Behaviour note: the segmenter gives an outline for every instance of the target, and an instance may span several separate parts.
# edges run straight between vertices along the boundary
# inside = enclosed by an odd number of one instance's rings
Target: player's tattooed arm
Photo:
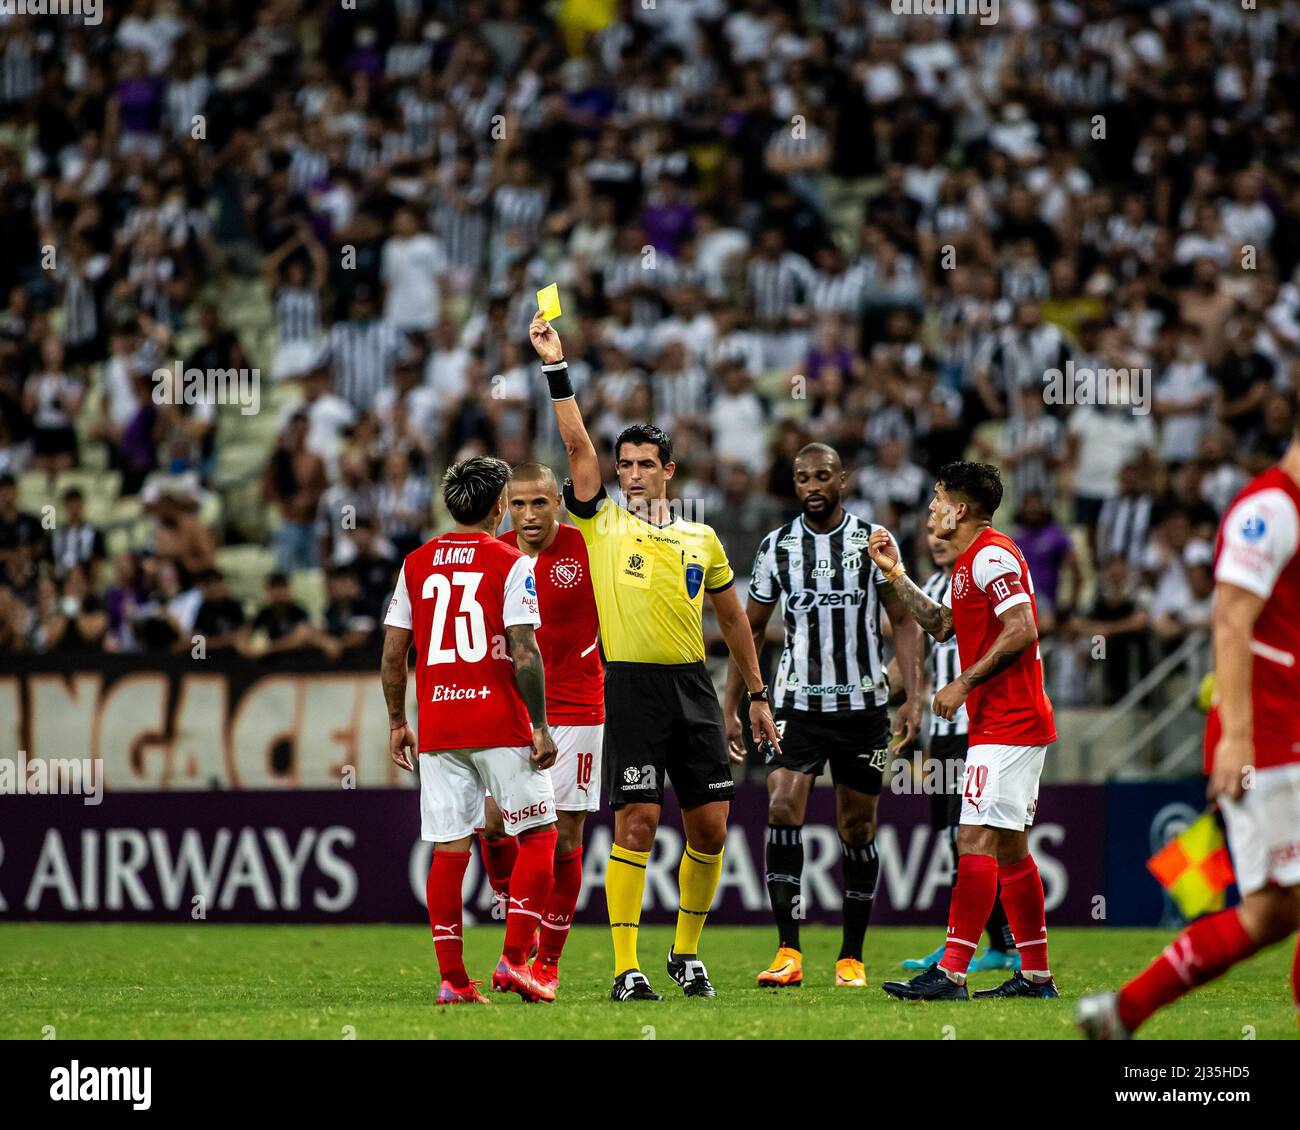
[[[388,710],[390,726],[396,726],[406,722],[405,702],[407,682],[407,658],[411,640],[411,631],[389,625],[385,630],[383,653],[381,663],[381,681]]]
[[[889,583],[891,592],[906,608],[918,625],[937,641],[942,642],[950,638],[953,633],[952,609],[931,599],[905,574]]]
[[[899,736],[899,748],[909,745],[920,734],[925,648],[920,627],[893,589],[886,589],[883,600],[893,634],[898,672],[906,692],[906,699],[896,712],[894,733]]]
[[[516,681],[534,728],[542,728],[547,726],[545,699],[545,678],[542,660],[535,638],[534,627],[529,624],[507,626],[506,631],[515,670]]]
[[[381,664],[381,680],[389,715],[389,746],[390,758],[398,767],[408,770],[414,770],[418,747],[416,737],[406,718],[405,703],[407,680],[407,661],[412,635],[411,630],[391,626],[386,626]]]
[[[867,544],[868,555],[886,580],[885,599],[888,603],[890,592],[905,607],[917,624],[939,642],[949,639],[953,631],[951,610],[929,598],[901,569],[898,558],[899,550],[892,537],[884,527],[877,527],[872,532]],[[897,568],[899,575],[891,577]]]
[[[1028,648],[1036,643],[1038,638],[1037,630],[1029,603],[1022,603],[1007,610],[1001,618],[1003,628],[987,652],[962,673],[958,680],[969,689],[979,686],[1011,666]]]
[[[547,724],[545,705],[545,675],[541,656],[535,640],[533,625],[509,625],[506,630],[515,670],[517,684],[532,722],[532,760],[537,769],[546,769],[553,765],[558,755],[555,743]]]

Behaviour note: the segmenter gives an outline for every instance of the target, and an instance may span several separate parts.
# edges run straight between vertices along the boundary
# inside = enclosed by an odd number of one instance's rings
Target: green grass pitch
[[[900,975],[899,959],[927,952],[943,936],[940,929],[877,928],[868,933],[867,990],[829,988],[839,936],[832,928],[805,930],[805,987],[761,991],[752,980],[775,952],[770,929],[707,927],[702,952],[720,996],[714,1001],[684,1001],[662,968],[672,931],[664,926],[642,930],[642,964],[665,999],[662,1004],[617,1005],[606,999],[612,975],[607,930],[596,925],[575,928],[564,958],[559,1002],[527,1006],[514,997],[493,994],[492,1007],[434,1009],[434,952],[426,930],[410,927],[6,924],[0,927],[0,1038],[40,1039],[51,1026],[57,1039],[217,1038],[422,1039],[513,1038],[633,1040],[699,1038],[1069,1039],[1077,1036],[1070,1020],[1072,1002],[1086,992],[1114,986],[1139,969],[1170,939],[1168,931],[1064,928],[1052,932],[1053,962],[1064,997],[1058,1002],[907,1004],[886,998],[879,982]],[[1142,1037],[1242,1040],[1298,1037],[1289,983],[1291,946],[1283,944],[1152,1019]],[[499,951],[501,927],[480,926],[467,931],[466,956],[471,976],[487,978]],[[991,987],[1002,974],[972,976],[972,988]]]

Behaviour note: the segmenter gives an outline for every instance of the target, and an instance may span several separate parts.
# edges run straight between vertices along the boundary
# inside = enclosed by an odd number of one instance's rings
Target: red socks
[[[947,943],[939,967],[950,973],[965,975],[997,896],[998,866],[995,858],[987,855],[961,855],[958,862],[957,881],[951,895]],[[1004,900],[1004,906],[1011,921],[1011,909]]]
[[[567,854],[556,858],[554,864],[554,882],[541,924],[538,959],[545,964],[553,965],[557,964],[569,932],[582,884],[582,861],[583,851],[581,845]]]
[[[502,839],[490,841],[480,834],[479,839],[480,849],[486,875],[493,891],[503,898],[508,896],[511,875],[516,861],[518,850],[515,837],[507,836]]]
[[[1231,966],[1251,956],[1258,949],[1242,925],[1235,907],[1198,920],[1181,933],[1145,971],[1122,988],[1117,999],[1121,1023],[1131,1034],[1155,1011],[1179,998],[1192,989],[1209,982],[1226,972]]]
[[[435,849],[426,884],[426,901],[441,978],[457,988],[466,988],[469,983],[463,959],[462,914],[462,886],[469,859],[469,852],[452,852]]]
[[[1050,974],[1045,918],[1044,893],[1040,875],[1033,857],[1029,855],[1019,862],[1000,867],[999,872],[1002,905],[1022,960],[1022,971],[1026,973],[1039,973],[1044,978]]]
[[[551,895],[557,830],[553,826],[546,830],[528,831],[514,838],[518,841],[517,857],[510,880],[510,891],[503,953],[507,961],[517,966],[526,962],[533,937]]]

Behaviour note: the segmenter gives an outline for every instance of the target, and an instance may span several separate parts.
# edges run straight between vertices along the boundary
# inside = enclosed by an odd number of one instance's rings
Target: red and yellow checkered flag
[[[1206,811],[1147,862],[1148,869],[1161,885],[1166,889],[1185,917],[1190,919],[1223,908],[1225,901],[1224,893],[1234,881],[1234,874],[1223,831],[1214,812]]]

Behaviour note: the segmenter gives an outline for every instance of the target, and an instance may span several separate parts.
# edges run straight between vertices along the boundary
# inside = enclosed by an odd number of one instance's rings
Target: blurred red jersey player
[[[1216,544],[1213,637],[1216,701],[1206,725],[1208,796],[1219,801],[1242,900],[1240,905],[1199,919],[1175,939],[1148,968],[1118,991],[1093,995],[1079,1002],[1076,1019],[1086,1035],[1095,1039],[1127,1038],[1153,1013],[1267,947],[1289,939],[1300,927],[1300,710],[1300,490],[1300,442],[1294,436],[1279,465],[1257,476],[1236,496],[1221,524]],[[1292,972],[1293,995],[1300,1012],[1300,951],[1297,947]]]
[[[558,964],[581,890],[583,830],[586,814],[599,808],[604,722],[604,675],[598,645],[599,625],[585,542],[577,528],[559,522],[562,500],[556,475],[546,466],[529,462],[514,469],[507,497],[513,528],[500,537],[532,558],[542,622],[536,637],[546,671],[546,706],[558,753],[550,772],[555,795],[558,833],[552,894],[541,919],[538,954],[532,966],[535,979],[554,988],[558,981]],[[515,841],[507,835],[500,808],[489,797],[486,804],[486,825],[479,839],[490,883],[503,901],[508,899],[516,852]]]
[[[537,984],[527,963],[527,951],[551,893],[556,836],[554,795],[547,769],[556,756],[548,725],[544,668],[534,635],[540,621],[532,558],[494,537],[506,509],[507,463],[481,456],[452,466],[444,476],[443,499],[456,527],[408,554],[399,574],[386,619],[382,682],[390,717],[390,755],[397,765],[411,770],[413,752],[419,764],[422,839],[435,844],[426,890],[427,905],[442,982],[436,1004],[486,1003],[466,974],[463,958],[462,889],[472,836],[483,825],[485,791],[497,798],[518,849],[502,956],[491,977],[494,989],[518,993],[525,1001],[554,1000],[554,988]],[[407,655],[415,642],[419,742],[406,721]]]

